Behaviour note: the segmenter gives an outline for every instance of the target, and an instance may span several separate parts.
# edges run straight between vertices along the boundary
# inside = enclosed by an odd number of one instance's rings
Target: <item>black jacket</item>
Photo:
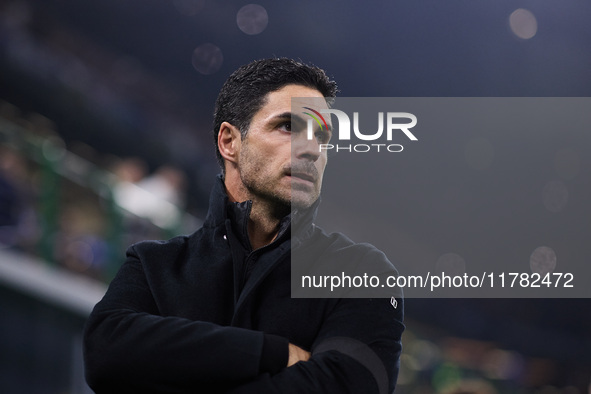
[[[341,234],[328,235],[312,224],[315,208],[291,221],[289,216],[282,222],[280,234],[272,244],[251,252],[246,232],[250,203],[229,204],[221,178],[212,191],[208,215],[202,228],[189,236],[180,236],[167,241],[152,241],[135,244],[128,249],[127,258],[104,297],[95,307],[86,325],[84,340],[84,353],[87,382],[98,393],[219,393],[388,393],[393,391],[398,372],[403,317],[402,298],[395,309],[388,298],[372,299],[290,298],[290,252],[293,247],[302,250],[323,250],[323,260],[344,250],[361,251],[362,255],[387,261],[382,253],[368,245],[357,245]],[[286,368],[289,342],[312,352],[311,360]]]

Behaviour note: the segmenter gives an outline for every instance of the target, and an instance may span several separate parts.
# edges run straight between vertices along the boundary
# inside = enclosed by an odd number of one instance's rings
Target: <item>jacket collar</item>
[[[234,208],[232,213],[228,212],[229,204],[229,200],[226,191],[224,182],[221,173],[217,178],[210,195],[209,208],[203,227],[216,227],[225,223],[226,219],[231,219],[236,220],[241,223],[232,223],[239,228],[245,228],[244,224],[248,219],[252,202],[248,201],[238,203],[234,203]],[[303,210],[292,210],[292,213],[282,220],[282,226],[290,226],[293,233],[297,238],[304,239],[310,236],[314,227],[313,223],[315,219],[320,201],[319,197],[310,208]]]
[[[225,185],[221,174],[219,173],[210,194],[208,212],[204,223],[204,227],[217,227],[224,223],[227,217],[227,211],[228,197],[225,189]]]

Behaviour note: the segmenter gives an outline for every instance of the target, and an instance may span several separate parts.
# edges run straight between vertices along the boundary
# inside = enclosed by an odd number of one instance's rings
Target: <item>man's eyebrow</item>
[[[305,123],[306,121],[302,115],[296,114],[292,112],[283,112],[285,113],[278,114],[274,116],[273,115],[273,119],[280,120],[289,120],[295,123]]]
[[[293,115],[294,116],[291,112],[286,112],[273,116],[273,118],[278,119],[286,119],[284,120],[291,119]]]
[[[290,120],[295,123],[296,122],[306,123],[307,119],[307,117],[291,112],[285,112],[272,117],[279,120]],[[332,128],[330,124],[328,124],[328,131],[332,133]]]

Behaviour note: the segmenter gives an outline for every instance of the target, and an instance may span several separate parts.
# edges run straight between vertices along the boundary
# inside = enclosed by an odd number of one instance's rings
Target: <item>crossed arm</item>
[[[178,317],[160,315],[138,260],[130,258],[123,267],[104,298],[95,308],[87,324],[85,335],[85,357],[87,380],[96,393],[149,393],[239,393],[364,392],[387,393],[393,390],[397,372],[397,363],[400,351],[400,335],[403,329],[401,312],[393,311],[388,300],[342,299],[324,323],[310,352],[290,343],[283,338],[286,356],[283,365],[268,366],[264,361],[268,336],[263,332],[240,328],[223,326],[203,321],[194,321]]]

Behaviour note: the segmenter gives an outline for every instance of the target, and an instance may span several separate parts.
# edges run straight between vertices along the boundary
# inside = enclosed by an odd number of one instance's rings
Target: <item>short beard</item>
[[[270,190],[264,187],[265,179],[260,179],[258,175],[263,173],[263,168],[258,166],[265,162],[252,155],[248,145],[247,138],[243,140],[243,150],[241,155],[239,164],[241,181],[249,193],[251,197],[265,201],[269,206],[271,214],[277,218],[282,218],[291,212],[291,210],[306,210],[316,201],[319,196],[310,194],[308,198],[301,200],[293,198],[293,192],[300,186],[292,181],[289,196],[283,195],[275,190]],[[317,169],[313,163],[308,161],[292,161],[292,163],[285,165],[281,170],[280,174],[303,173],[310,174],[314,179],[318,179],[319,175]]]
[[[291,212],[291,198],[288,196],[283,196],[275,190],[267,190],[264,186],[265,179],[258,179],[257,174],[262,174],[262,169],[251,163],[261,163],[257,160],[254,161],[247,144],[243,144],[245,148],[241,156],[239,165],[240,169],[240,178],[242,183],[247,190],[251,198],[264,201],[268,204],[272,215],[277,218],[282,218]]]
[[[318,182],[318,176],[319,178],[318,170],[312,162],[306,161],[293,161],[289,167],[285,170],[289,173],[293,174],[298,173],[305,173],[311,175],[316,182]],[[309,199],[301,200],[294,198],[294,191],[297,191],[299,186],[297,182],[292,182],[291,189],[292,198],[291,199],[291,205],[294,210],[305,210],[311,207],[318,198],[320,194],[308,194]]]
[[[268,205],[271,215],[276,218],[282,218],[289,214],[291,210],[291,199],[287,199],[279,194],[272,191],[268,191],[261,189],[255,180],[244,178],[242,171],[240,175],[242,182],[252,197],[261,201],[265,201]]]

